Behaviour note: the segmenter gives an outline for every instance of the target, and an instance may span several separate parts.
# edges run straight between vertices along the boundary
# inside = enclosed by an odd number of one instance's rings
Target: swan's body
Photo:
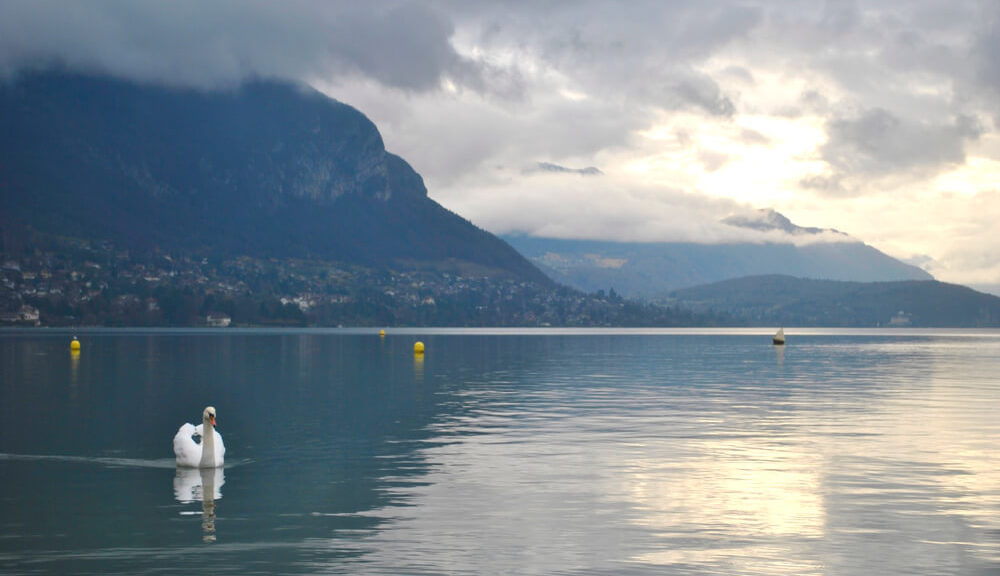
[[[215,409],[211,406],[204,409],[203,416],[203,423],[197,426],[187,423],[182,425],[175,436],[173,442],[177,465],[182,467],[199,468],[213,468],[223,466],[224,461],[225,447],[221,436],[215,429]],[[195,442],[195,436],[200,436],[201,442]],[[206,428],[209,432],[205,432]]]

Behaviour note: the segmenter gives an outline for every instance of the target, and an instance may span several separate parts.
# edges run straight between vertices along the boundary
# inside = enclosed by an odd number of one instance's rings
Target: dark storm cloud
[[[406,4],[380,13],[351,9],[332,17],[325,35],[328,43],[329,58],[340,65],[352,67],[386,85],[421,90],[436,88],[441,77],[447,74],[462,82],[479,83],[478,72],[472,64],[458,55],[449,40],[454,31],[451,21],[440,13],[415,4]]]
[[[437,89],[443,77],[477,90],[490,88],[492,68],[460,56],[450,42],[454,30],[451,20],[438,10],[416,3],[293,2],[239,1],[139,1],[97,0],[86,2],[66,2],[58,0],[8,1],[0,3],[0,70],[9,74],[25,67],[61,66],[155,82],[211,88],[235,84],[251,77],[271,77],[304,81],[312,78],[355,74],[373,79],[387,86],[408,90]],[[500,83],[511,84],[509,77]]]
[[[994,3],[985,9],[986,14],[982,28],[976,38],[973,50],[973,57],[976,65],[975,74],[975,80],[982,83],[991,97],[993,105],[991,111],[994,116],[994,126],[1000,130],[1000,57],[1000,5]]]
[[[927,186],[931,177],[960,166],[968,155],[990,155],[996,136],[981,137],[991,116],[1000,122],[1000,4],[989,0],[958,2],[946,0],[637,0],[626,3],[603,0],[389,0],[374,2],[303,0],[171,0],[0,0],[0,75],[28,66],[58,65],[173,85],[226,88],[253,76],[306,81],[372,116],[392,149],[411,160],[441,200],[465,198],[488,183],[503,202],[522,176],[540,186],[552,180],[593,186],[593,201],[603,201],[612,180],[624,195],[637,183],[688,193],[701,202],[700,183],[684,168],[696,162],[706,172],[740,170],[743,152],[788,154],[789,182],[798,182],[797,190],[832,195],[879,194],[885,177]],[[582,179],[520,172],[542,159],[561,166],[602,166],[604,177]],[[470,217],[496,213],[485,190],[480,204],[466,203]],[[629,217],[647,218],[648,211],[636,208]],[[512,222],[526,212],[520,207],[510,212]],[[566,208],[563,202],[550,204],[553,212]],[[538,213],[539,223],[556,214]]]
[[[605,0],[566,2],[504,2],[459,0],[454,2],[438,2],[459,21],[474,24],[480,31],[480,40],[486,44],[517,42],[536,47],[548,61],[585,65],[589,62],[605,67],[622,66],[627,69],[636,63],[654,61],[685,61],[706,56],[735,39],[748,35],[760,23],[763,10],[744,2],[704,2],[700,0],[636,0],[627,4]],[[615,58],[609,62],[601,56]]]
[[[996,58],[1000,51],[1000,7],[994,6],[989,12],[988,18],[983,29],[977,38],[975,47],[977,55],[977,59],[983,80],[996,90],[1000,92],[1000,58]]]
[[[727,96],[723,95],[721,90],[715,82],[706,76],[692,76],[685,79],[680,79],[670,87],[670,93],[676,97],[681,104],[693,106],[702,110],[713,116],[731,117],[735,111],[735,107],[733,103]]]
[[[876,176],[912,171],[935,173],[944,167],[958,165],[965,160],[965,142],[980,137],[981,129],[976,120],[969,117],[959,117],[949,122],[940,123],[906,120],[885,109],[871,109],[853,118],[832,120],[828,126],[829,141],[821,148],[824,159],[839,172]]]
[[[640,103],[649,108],[666,111],[683,111],[692,110],[716,117],[727,118],[732,117],[736,110],[734,103],[722,90],[716,81],[707,75],[688,70],[675,69],[662,69],[653,74],[643,76],[643,83],[632,87],[628,93],[629,97],[634,104]]]
[[[708,3],[698,0],[616,2],[585,0],[576,2],[396,1],[381,2],[224,0],[126,1],[7,0],[0,4],[0,70],[56,64],[154,81],[203,86],[229,85],[253,76],[314,80],[354,75],[408,91],[433,91],[447,78],[458,87],[509,98],[531,92],[522,68],[538,63],[564,74],[581,90],[596,97],[669,111],[691,109],[725,119],[740,111],[731,84],[753,85],[756,67],[779,64],[807,71],[823,70],[844,89],[863,97],[906,82],[913,74],[962,75],[1000,90],[1000,64],[995,56],[1000,50],[1000,10],[990,3],[948,3],[928,0],[863,2],[839,1],[816,2],[729,0]],[[477,47],[534,56],[534,62],[509,61],[502,65],[486,56],[461,54],[453,43],[459,26]],[[709,75],[701,65],[708,59],[735,47],[735,57],[752,50],[754,58]],[[984,15],[970,55],[964,39],[978,13]],[[886,101],[867,104],[893,109]]]
[[[490,2],[452,2],[438,4],[447,8],[458,24],[473,32],[476,43],[488,49],[525,51],[538,62],[567,74],[582,91],[599,98],[626,100],[633,110],[640,106],[666,110],[698,110],[714,116],[729,117],[736,110],[731,96],[722,90],[716,80],[692,66],[738,39],[746,38],[761,21],[762,9],[739,2],[708,3],[691,0],[679,0],[674,2],[640,1],[623,4],[605,1],[500,3]],[[749,69],[727,71],[753,81]]]

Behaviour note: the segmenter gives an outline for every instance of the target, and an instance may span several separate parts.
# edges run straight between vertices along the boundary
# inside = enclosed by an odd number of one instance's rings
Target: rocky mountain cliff
[[[203,92],[142,85],[107,78],[58,73],[22,74],[0,85],[0,225],[8,242],[24,229],[109,242],[134,250],[162,250],[202,254],[321,258],[365,265],[467,270],[550,284],[549,279],[507,244],[429,199],[421,177],[402,159],[386,151],[376,126],[358,111],[309,88],[261,81],[226,92]]]

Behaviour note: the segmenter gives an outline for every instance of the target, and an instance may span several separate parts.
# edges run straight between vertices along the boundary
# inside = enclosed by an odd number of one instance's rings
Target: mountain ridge
[[[254,82],[226,92],[202,92],[144,85],[97,76],[50,72],[24,74],[0,86],[0,178],[5,235],[16,234],[19,226],[29,225],[43,232],[112,241],[139,250],[159,248],[230,254],[251,253],[277,257],[318,257],[367,265],[466,266],[549,285],[552,281],[506,243],[429,199],[422,178],[405,160],[386,151],[377,127],[361,112],[306,87],[274,82]]]
[[[802,227],[795,224],[784,215],[770,208],[763,208],[747,214],[740,214],[732,215],[723,219],[722,223],[732,226],[760,231],[770,231],[777,230],[794,235],[814,235],[827,232],[847,237],[849,236],[834,229],[824,229],[813,227]]]
[[[745,217],[730,217],[722,222],[733,226],[767,232],[779,231],[790,236],[789,242],[736,243],[702,244],[691,242],[618,242],[595,240],[574,240],[508,235],[502,237],[556,281],[590,292],[601,289],[613,288],[625,296],[653,300],[662,299],[672,291],[740,277],[769,274],[786,274],[794,277],[866,282],[904,280],[933,280],[932,276],[924,270],[891,257],[864,243],[835,230],[799,227],[774,210],[764,210]],[[838,241],[823,241],[823,234],[835,234]],[[811,240],[797,245],[790,239],[804,237]]]
[[[359,111],[310,89],[281,83],[256,82],[223,93],[160,88],[100,77],[60,73],[31,73],[0,85],[0,238],[5,256],[2,283],[4,312],[70,324],[78,321],[189,325],[222,310],[235,322],[408,323],[431,325],[444,319],[470,324],[582,325],[724,323],[731,321],[713,313],[700,316],[675,307],[677,286],[702,284],[714,275],[747,276],[765,266],[811,266],[820,275],[836,269],[883,280],[886,274],[927,279],[928,273],[897,261],[860,242],[746,245],[631,244],[515,238],[506,243],[429,199],[422,177],[402,158],[387,151],[375,125]],[[511,246],[529,243],[572,249],[540,252],[558,265],[556,279],[595,295],[590,297],[559,286]],[[747,221],[731,220],[730,225],[803,234],[825,234],[827,230],[799,228],[776,212],[763,212]],[[621,270],[657,289],[644,293],[621,284]],[[591,285],[566,280],[587,267],[610,274],[585,278]],[[638,293],[668,303],[664,308],[622,300]]]
[[[871,327],[886,326],[991,328],[1000,326],[1000,297],[979,292],[965,286],[930,280],[918,280],[887,282],[857,282],[805,279],[782,275],[763,275],[738,278],[671,292],[669,302],[701,314],[709,311],[728,315],[737,321],[755,325]]]

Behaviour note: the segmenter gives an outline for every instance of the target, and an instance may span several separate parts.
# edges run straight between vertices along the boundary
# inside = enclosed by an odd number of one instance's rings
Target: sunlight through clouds
[[[1000,190],[1000,181],[996,180],[1000,172],[1000,160],[981,157],[969,157],[964,165],[950,172],[939,175],[936,180],[935,191],[943,195],[950,193],[956,193],[965,196],[974,196],[981,192],[991,190],[995,191]]]
[[[974,255],[999,244],[991,222],[998,210],[993,194],[1000,179],[1000,76],[996,62],[1000,11],[993,3],[944,1],[772,2],[744,0],[614,3],[597,0],[569,3],[412,2],[363,4],[331,2],[204,4],[190,0],[134,3],[128,12],[111,0],[94,0],[83,12],[56,0],[12,1],[0,4],[0,77],[53,64],[147,82],[226,90],[251,77],[306,82],[361,111],[378,125],[388,150],[407,159],[426,181],[431,198],[492,231],[549,229],[579,235],[582,230],[599,231],[603,239],[686,238],[698,242],[718,242],[725,231],[716,224],[733,211],[773,208],[800,225],[839,229],[898,258],[918,257],[940,280],[1000,285],[994,261]],[[602,183],[581,183],[574,171],[543,181],[525,172],[541,163],[600,170]],[[656,191],[660,203],[640,208],[632,199]],[[664,217],[676,203],[687,219]],[[703,239],[691,236],[696,230],[715,230]],[[526,202],[518,209],[507,206],[513,199]]]

